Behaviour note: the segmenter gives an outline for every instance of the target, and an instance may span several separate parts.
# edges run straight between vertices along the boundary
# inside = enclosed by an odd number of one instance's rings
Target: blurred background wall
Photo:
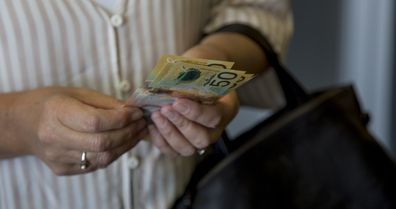
[[[395,68],[396,64],[394,54],[396,47],[394,36],[396,29],[396,15],[392,15],[396,9],[396,3],[392,0],[331,0],[327,1],[309,0],[292,0],[294,9],[295,33],[290,45],[288,57],[286,62],[292,73],[310,90],[316,90],[337,85],[354,84],[364,111],[368,112],[371,116],[370,129],[375,136],[386,149],[396,157],[396,107],[396,77]],[[269,114],[267,111],[246,108],[242,108],[236,119],[230,125],[227,132],[233,137]]]
[[[287,63],[291,71],[311,90],[336,85],[351,84],[355,86],[364,110],[370,114],[371,118],[370,128],[379,141],[390,151],[396,154],[396,113],[395,107],[396,103],[396,79],[394,55],[396,44],[394,37],[396,25],[396,17],[394,13],[396,6],[393,0],[334,0],[328,1],[306,0],[294,0],[295,33],[291,43]]]
[[[392,94],[392,100],[391,109],[393,109],[393,113],[391,115],[391,127],[390,129],[392,130],[390,140],[394,156],[396,155],[395,152],[396,154],[396,55],[396,37],[395,39],[394,37],[393,48],[393,57],[392,55],[393,60],[392,64],[393,68],[393,77],[392,84],[393,82],[392,89],[393,93]],[[394,15],[393,28],[393,36],[395,37],[396,33],[396,15]],[[394,13],[396,10],[396,3],[394,3],[393,8]]]

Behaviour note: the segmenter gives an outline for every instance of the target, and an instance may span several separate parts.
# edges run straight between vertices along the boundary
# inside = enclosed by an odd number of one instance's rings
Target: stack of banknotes
[[[206,104],[212,104],[219,98],[234,90],[245,83],[252,79],[255,76],[239,70],[232,70],[233,62],[203,59],[196,59],[172,55],[163,55],[149,75],[145,82],[145,86],[137,89],[128,100],[128,104],[141,107],[144,111],[146,115],[150,115],[153,111],[158,111],[161,106],[173,103],[176,97],[188,98]]]

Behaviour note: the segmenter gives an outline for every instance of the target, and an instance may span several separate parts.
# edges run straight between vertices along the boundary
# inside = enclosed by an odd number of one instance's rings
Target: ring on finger
[[[83,151],[81,154],[80,169],[83,170],[87,169],[89,166],[89,161],[87,159],[87,152]]]

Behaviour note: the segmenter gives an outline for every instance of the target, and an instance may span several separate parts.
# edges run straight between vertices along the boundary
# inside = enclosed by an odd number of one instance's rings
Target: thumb
[[[103,93],[87,89],[75,89],[72,95],[73,97],[86,104],[97,108],[104,109],[114,109],[121,108],[125,106],[124,102],[117,99],[108,95],[103,94]]]

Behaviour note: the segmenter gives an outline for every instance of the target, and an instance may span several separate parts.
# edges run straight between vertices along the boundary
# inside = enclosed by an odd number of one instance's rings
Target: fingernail
[[[130,115],[130,119],[132,120],[136,120],[141,118],[143,117],[143,113],[139,108],[133,107],[124,107],[123,111],[127,112],[126,113]]]
[[[187,105],[184,104],[179,102],[175,102],[177,103],[174,103],[174,109],[181,113],[187,113],[188,109]]]
[[[132,120],[137,120],[143,117],[143,112],[140,110],[135,109],[134,111],[133,109],[132,116]]]

